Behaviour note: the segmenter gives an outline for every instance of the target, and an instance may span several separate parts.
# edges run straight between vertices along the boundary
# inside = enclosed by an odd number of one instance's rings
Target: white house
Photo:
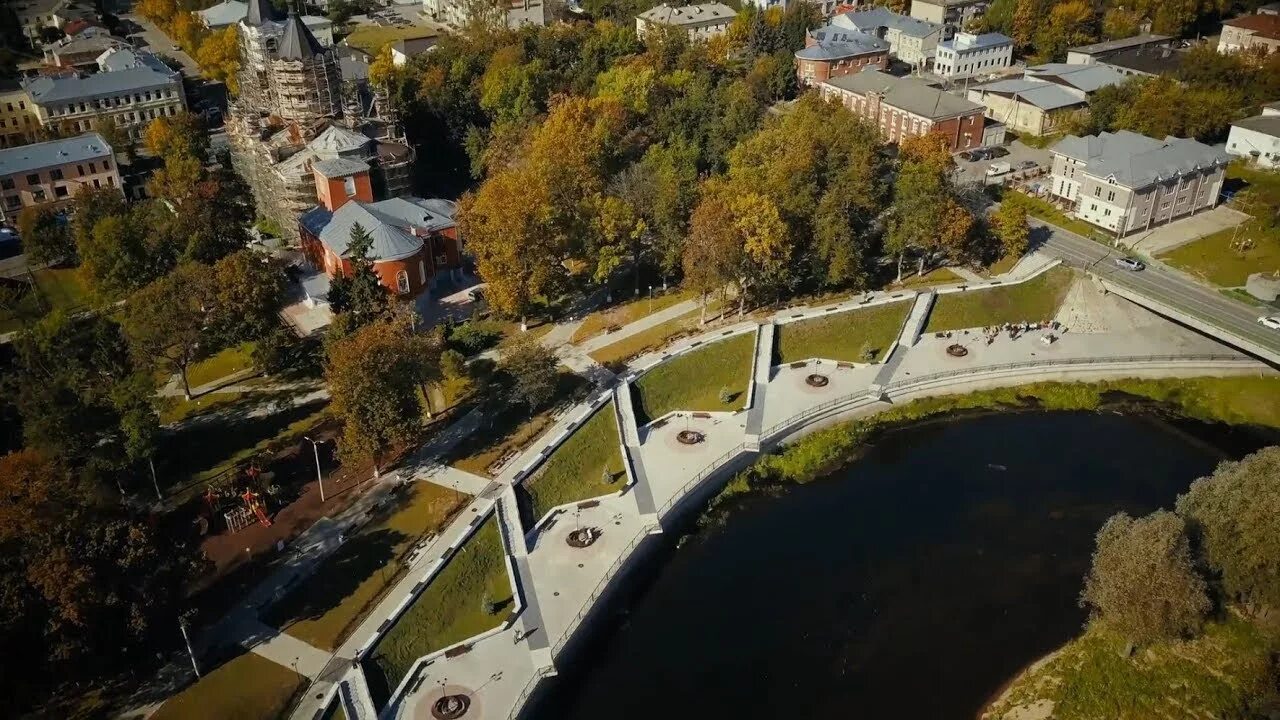
[[[1260,115],[1240,120],[1232,124],[1226,145],[1226,150],[1229,154],[1250,159],[1262,168],[1280,169],[1280,100],[1264,106]]]
[[[953,39],[940,43],[937,47],[934,70],[936,74],[948,78],[960,78],[983,74],[988,74],[1010,66],[1012,62],[1013,40],[1007,36],[995,32],[978,35],[966,32],[958,32]]]
[[[850,29],[881,39],[889,44],[891,55],[903,62],[913,66],[924,66],[928,60],[934,57],[943,31],[943,25],[898,14],[881,7],[866,8],[837,15],[832,20],[830,27]]]
[[[674,6],[663,3],[641,13],[636,17],[636,35],[642,39],[652,27],[665,25],[684,29],[690,40],[705,40],[725,33],[736,16],[736,11],[723,4],[715,2],[692,5]]]

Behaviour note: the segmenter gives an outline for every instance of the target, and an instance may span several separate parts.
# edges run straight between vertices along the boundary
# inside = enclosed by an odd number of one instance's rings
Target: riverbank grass
[[[999,286],[995,288],[939,295],[936,299],[925,327],[924,332],[937,332],[981,327],[1011,323],[1044,321],[1054,317],[1074,279],[1073,271],[1058,266],[1032,279],[1015,285]]]
[[[380,685],[388,695],[402,681],[418,658],[465,640],[502,624],[513,601],[496,514],[491,514],[460,548],[371,651],[364,662],[371,684]]]
[[[294,696],[303,686],[304,678],[290,669],[252,653],[246,652],[209,671],[206,667],[202,678],[165,702],[158,711],[151,715],[151,720],[189,720],[193,718],[218,718],[226,720],[277,720],[290,705]]]
[[[1070,720],[1105,718],[1116,720],[1146,720],[1150,718],[1210,718],[1253,717],[1251,702],[1268,694],[1270,678],[1270,657],[1275,645],[1253,624],[1233,615],[1222,622],[1209,623],[1201,636],[1189,641],[1160,642],[1140,648],[1125,658],[1126,639],[1098,623],[1092,623],[1081,637],[1070,642],[1055,656],[1023,673],[983,714],[984,720],[1008,720],[1043,717]]]
[[[410,484],[404,498],[383,518],[372,523],[354,537],[350,538],[321,564],[309,578],[295,587],[268,610],[262,621],[312,645],[327,650],[334,650],[398,575],[405,555],[424,534],[438,530],[452,513],[465,501],[465,494],[427,482]]]
[[[659,365],[638,379],[633,385],[635,410],[638,424],[643,425],[675,410],[698,411],[734,411],[743,408],[750,379],[755,339],[754,333],[744,333],[728,339],[712,342]]]
[[[886,351],[897,338],[913,303],[902,301],[867,308],[832,313],[826,316],[783,324],[776,328],[774,343],[774,364],[784,364],[814,358],[851,362],[870,362],[883,360]]]
[[[552,453],[538,473],[524,484],[531,499],[534,520],[539,519],[553,507],[617,492],[626,479],[620,447],[621,442],[613,400],[597,410],[562,444]]]

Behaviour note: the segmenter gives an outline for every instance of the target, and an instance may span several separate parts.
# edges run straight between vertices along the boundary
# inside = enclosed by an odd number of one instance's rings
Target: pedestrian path
[[[246,623],[245,628],[250,634],[240,639],[240,644],[247,649],[284,667],[288,667],[311,680],[317,679],[324,669],[330,658],[328,653],[290,635],[256,621],[251,625]]]
[[[437,463],[428,466],[413,475],[414,479],[424,480],[445,487],[474,496],[479,495],[489,488],[494,481],[443,463]]]
[[[654,313],[648,315],[624,326],[612,332],[595,336],[577,344],[577,348],[585,355],[636,335],[668,321],[678,318],[701,307],[698,300],[686,300]]]

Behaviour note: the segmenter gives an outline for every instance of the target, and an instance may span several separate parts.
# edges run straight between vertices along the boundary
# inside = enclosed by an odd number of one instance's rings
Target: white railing
[[[716,472],[746,449],[746,443],[740,443],[714,460],[681,487],[657,512],[660,517],[664,515],[669,511],[700,483]]]

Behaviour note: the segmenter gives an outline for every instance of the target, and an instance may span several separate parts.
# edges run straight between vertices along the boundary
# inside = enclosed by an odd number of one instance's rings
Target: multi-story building
[[[1280,100],[1263,106],[1261,114],[1234,122],[1231,127],[1225,148],[1227,153],[1248,159],[1262,167],[1270,169],[1280,169]]]
[[[886,69],[889,61],[889,44],[883,40],[855,31],[829,26],[810,32],[806,37],[806,47],[795,53],[797,78],[801,86],[805,87],[819,84],[832,78],[857,73],[867,68]]]
[[[121,62],[109,52],[100,57],[99,72],[91,74],[74,74],[57,77],[39,77],[29,81],[25,86],[42,126],[54,126],[74,132],[86,132],[93,129],[94,122],[108,117],[133,137],[139,137],[147,124],[155,118],[174,115],[187,109],[181,74],[171,70],[147,53],[129,50],[120,50],[129,54],[130,62]]]
[[[474,19],[471,14],[480,6],[466,0],[423,0],[423,12],[435,21],[455,29],[465,27]],[[547,23],[548,11],[546,0],[507,0],[499,5],[505,9],[505,21],[508,28],[513,29],[528,25],[543,26]]]
[[[1104,41],[1083,46],[1068,48],[1066,64],[1079,65],[1094,64],[1118,53],[1130,50],[1171,47],[1175,40],[1168,36],[1144,33],[1129,37]]]
[[[80,136],[24,145],[0,150],[0,221],[12,222],[23,208],[46,203],[68,203],[82,187],[121,187],[121,179],[111,146],[96,132]]]
[[[14,3],[12,7],[23,35],[34,42],[39,40],[41,29],[59,27],[55,13],[67,0],[21,0]]]
[[[853,113],[874,123],[888,142],[894,143],[904,138],[936,133],[946,136],[953,152],[983,146],[983,107],[929,85],[915,77],[898,77],[875,70],[866,70],[860,73],[831,79],[819,85],[823,99],[839,101]]]
[[[413,150],[398,139],[400,131],[385,97],[374,96],[370,104],[378,117],[371,116],[356,82],[343,85],[338,54],[318,41],[295,14],[281,20],[268,0],[252,0],[237,29],[241,45],[240,89],[227,124],[233,163],[252,189],[259,215],[275,220],[293,240],[299,215],[314,204],[316,195],[311,166],[318,162],[340,159],[366,162],[372,179],[374,197],[391,197],[408,192],[410,166],[414,158]]]
[[[313,163],[312,168],[315,196],[319,203],[303,214],[298,221],[300,244],[309,265],[332,279],[352,273],[348,252],[353,228],[358,224],[373,240],[370,254],[374,270],[384,287],[398,296],[416,297],[430,290],[442,273],[457,274],[462,266],[462,246],[454,219],[456,207],[451,201],[401,196],[375,202],[368,164],[360,161],[341,158]],[[311,297],[311,301],[323,301],[328,298]]]
[[[966,32],[959,32],[951,39],[938,44],[934,66],[934,73],[949,79],[971,77],[975,75],[992,73],[1010,66],[1012,61],[1013,41],[1007,36],[995,32],[978,35]]]
[[[968,100],[985,106],[987,117],[1017,132],[1039,136],[1057,132],[1073,119],[1088,112],[1088,98],[1100,88],[1122,83],[1126,76],[1105,65],[1079,65],[1051,64],[1027,68],[1022,78],[1010,78],[970,87],[967,93]]]
[[[937,24],[943,25],[947,36],[964,29],[972,22],[982,17],[990,4],[989,0],[912,0],[909,12],[911,17]]]
[[[219,30],[236,24],[245,19],[249,11],[249,4],[238,0],[225,0],[196,13],[209,30]],[[302,15],[300,19],[321,45],[328,47],[334,45],[332,22],[325,17]]]
[[[1217,48],[1220,53],[1229,53],[1250,50],[1255,50],[1267,54],[1280,51],[1280,15],[1265,12],[1252,15],[1247,15],[1227,20],[1222,23],[1222,30]]]
[[[836,15],[824,30],[851,30],[880,39],[888,43],[891,55],[903,62],[922,69],[934,56],[943,31],[943,25],[894,13],[882,7],[872,7],[867,9],[860,9]]]
[[[722,3],[707,3],[692,5],[676,6],[663,3],[636,15],[636,35],[642,39],[655,26],[664,26],[677,27],[686,31],[690,40],[705,40],[724,34],[736,16],[736,11]]]
[[[1050,149],[1053,156],[1049,191],[1056,199],[1070,208],[1077,217],[1120,236],[1194,214],[1216,206],[1229,157],[1224,151],[1190,139],[1170,137],[1158,140],[1127,131],[1085,137],[1067,136]]]
[[[18,81],[9,79],[0,79],[0,148],[20,146],[37,140],[40,122],[29,97],[26,91]]]
[[[1176,76],[1189,56],[1187,52],[1180,49],[1165,47],[1149,47],[1128,50],[1116,53],[1104,59],[1099,60],[1094,64],[1111,68],[1126,76],[1142,76],[1146,77],[1169,76]]]
[[[128,42],[110,35],[104,28],[88,27],[73,37],[68,37],[44,47],[44,57],[47,64],[60,68],[72,68],[95,67],[99,56],[112,49],[129,47]]]

